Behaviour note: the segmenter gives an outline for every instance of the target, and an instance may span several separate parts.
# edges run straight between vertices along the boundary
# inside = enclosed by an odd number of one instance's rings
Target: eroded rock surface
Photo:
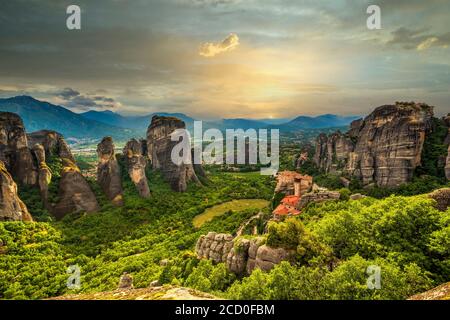
[[[97,180],[103,191],[112,202],[115,205],[119,206],[123,205],[123,193],[120,169],[118,162],[115,156],[115,146],[111,137],[104,137],[97,147],[97,152],[99,160],[97,168]]]
[[[18,195],[17,185],[14,181],[12,177],[7,170],[5,164],[0,160],[0,221],[32,221],[32,218],[28,211],[26,206],[21,200]]]
[[[40,144],[35,144],[32,149],[36,159],[38,166],[38,183],[41,195],[42,200],[44,204],[47,208],[49,207],[48,198],[48,187],[51,181],[52,175],[51,171],[46,163],[46,153],[44,147]]]
[[[186,159],[190,159],[187,163],[175,164],[172,160],[171,156],[172,150],[179,142],[177,141],[171,141],[171,134],[178,129],[185,129],[186,127],[183,121],[173,117],[154,116],[150,125],[147,131],[147,142],[148,156],[154,169],[159,169],[162,173],[164,177],[174,191],[182,192],[186,191],[187,183],[191,181],[199,182],[192,164],[190,151],[186,156]]]
[[[317,138],[314,160],[317,166],[327,172],[343,173],[360,178],[365,186],[376,182],[377,186],[392,187],[411,181],[415,169],[421,162],[421,155],[426,134],[432,129],[433,107],[419,103],[398,102],[394,105],[385,105],[377,108],[362,121],[358,119],[351,124],[351,129],[345,134],[337,132],[329,136],[322,134]]]
[[[148,184],[146,175],[145,170],[147,163],[145,156],[143,154],[143,148],[141,143],[135,139],[131,139],[133,140],[128,141],[123,151],[125,158],[127,163],[128,173],[131,179],[135,185],[140,196],[146,198],[150,196],[150,190]]]
[[[75,162],[73,155],[63,136],[59,133],[55,131],[49,130],[41,130],[28,134],[29,145],[33,146],[38,143],[44,147],[46,157],[49,158],[53,156],[57,156],[61,158],[65,158]]]

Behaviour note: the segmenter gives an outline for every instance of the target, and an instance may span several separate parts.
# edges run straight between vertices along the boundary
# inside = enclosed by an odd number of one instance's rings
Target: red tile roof
[[[286,205],[295,206],[297,205],[301,197],[293,195],[288,195],[290,196],[285,196],[281,201],[281,203]]]

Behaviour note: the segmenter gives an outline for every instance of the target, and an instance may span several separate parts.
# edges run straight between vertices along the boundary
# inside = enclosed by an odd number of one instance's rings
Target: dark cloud
[[[73,88],[65,88],[58,92],[56,92],[56,96],[63,98],[64,100],[68,100],[78,96],[80,95],[80,92],[77,91],[72,89]]]
[[[440,35],[430,34],[427,29],[413,30],[403,27],[401,27],[392,32],[392,39],[387,42],[388,45],[399,46],[405,49],[410,49],[425,50],[431,47],[447,47],[450,43],[450,32]]]
[[[55,95],[63,100],[63,104],[67,107],[71,109],[76,109],[79,111],[93,110],[92,109],[98,110],[113,109],[117,107],[117,102],[113,98],[105,96],[99,95],[82,94],[78,91],[68,87],[58,91],[56,91]]]

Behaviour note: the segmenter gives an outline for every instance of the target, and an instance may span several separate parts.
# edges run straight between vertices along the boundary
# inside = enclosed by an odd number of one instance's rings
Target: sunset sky
[[[348,115],[364,115],[377,106],[398,101],[419,101],[434,105],[439,116],[450,111],[450,30],[449,25],[450,1],[396,0],[370,1],[232,0],[98,0],[92,1],[70,0],[0,0],[0,97],[27,94],[67,107],[76,112],[108,109],[125,114],[146,114],[159,111],[185,113],[196,118],[287,118],[299,115],[315,115],[329,113]],[[66,6],[77,3],[81,8],[82,30],[69,31],[66,27]],[[368,30],[366,26],[368,4],[378,4],[381,9],[382,30]]]

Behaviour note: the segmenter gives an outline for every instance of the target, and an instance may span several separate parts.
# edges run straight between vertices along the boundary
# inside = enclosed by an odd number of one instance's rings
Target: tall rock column
[[[128,141],[123,151],[127,164],[128,172],[131,179],[135,185],[140,196],[146,198],[150,196],[150,190],[148,185],[147,178],[145,173],[145,169],[147,164],[146,159],[143,154],[143,149],[141,143],[135,139],[131,139],[133,140]]]
[[[46,157],[45,156],[45,151],[44,147],[40,144],[35,144],[32,149],[38,164],[38,175],[39,173],[38,182],[42,200],[46,208],[49,208],[48,197],[48,185],[50,184],[52,176],[51,170],[50,170],[45,161]]]
[[[178,129],[186,129],[185,123],[181,120],[173,117],[154,116],[150,125],[147,131],[147,144],[148,156],[154,169],[159,169],[174,191],[181,192],[186,191],[188,181],[193,181],[199,183],[198,177],[196,175],[193,165],[190,163],[183,163],[178,165],[173,162],[171,158],[172,149],[179,143],[171,140],[171,134]],[[189,153],[187,156],[190,160],[191,156],[190,147],[189,149]]]
[[[84,178],[76,164],[67,158],[62,158],[63,168],[61,174],[61,180],[59,186],[59,202],[53,207],[53,213],[58,220],[68,213],[84,211],[88,213],[99,211],[99,206],[95,196],[86,180]]]
[[[0,221],[31,221],[33,220],[27,209],[26,205],[22,202],[18,195],[17,186],[12,177],[7,170],[5,165],[3,161],[0,161]]]
[[[446,160],[445,170],[445,174],[447,179],[450,180],[450,146],[449,144],[448,150],[448,154]]]
[[[24,126],[21,118],[17,114],[6,112],[0,112],[0,160],[4,162],[5,167],[19,184],[28,185],[36,185],[38,182],[38,174],[37,169],[33,160],[32,154],[29,148]]]
[[[120,167],[115,156],[115,147],[111,137],[104,137],[97,147],[97,153],[99,158],[99,162],[97,168],[97,180],[103,191],[115,206],[123,206],[123,191],[121,181]]]

